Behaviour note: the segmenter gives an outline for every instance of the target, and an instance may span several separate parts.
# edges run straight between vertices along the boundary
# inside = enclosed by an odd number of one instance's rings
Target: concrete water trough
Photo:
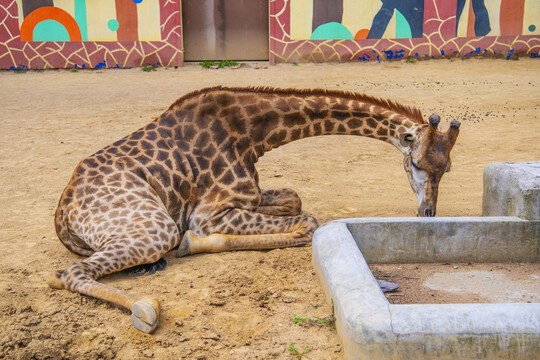
[[[540,303],[470,304],[425,304],[393,305],[388,302],[366,263],[479,262],[540,262],[540,221],[525,220],[513,217],[470,217],[466,218],[369,218],[334,221],[319,228],[313,237],[313,262],[327,297],[333,301],[338,332],[342,340],[347,359],[397,359],[446,358],[450,359],[537,358],[540,353]]]
[[[540,359],[540,303],[456,304],[390,304],[380,288],[367,263],[500,263],[523,262],[540,264],[540,162],[522,163],[497,163],[486,166],[484,173],[483,217],[439,218],[365,218],[334,221],[319,228],[313,236],[313,262],[327,297],[333,301],[338,332],[342,340],[346,359],[416,359],[429,358],[452,359],[490,359],[503,358]]]

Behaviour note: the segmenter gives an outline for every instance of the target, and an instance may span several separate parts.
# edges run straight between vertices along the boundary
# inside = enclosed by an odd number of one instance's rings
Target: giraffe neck
[[[265,152],[299,139],[315,136],[328,135],[350,135],[363,136],[377,139],[390,143],[403,152],[405,151],[399,140],[399,134],[404,133],[413,133],[426,126],[419,111],[391,102],[367,96],[342,92],[321,91],[308,92],[301,91],[300,93],[286,92],[276,94],[268,93],[258,102],[259,106],[268,108],[263,114],[252,116],[251,131],[257,158]]]

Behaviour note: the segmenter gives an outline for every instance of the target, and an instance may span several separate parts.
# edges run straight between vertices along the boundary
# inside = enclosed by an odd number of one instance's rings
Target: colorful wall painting
[[[503,55],[510,56],[515,53],[538,57],[540,49],[540,0],[269,0],[270,12],[270,62],[376,61],[414,57],[467,56],[471,54]],[[129,67],[150,64],[169,66],[181,66],[183,61],[181,26],[181,0],[0,0],[0,69],[21,68],[76,68]]]
[[[160,64],[168,66],[181,66],[182,60],[180,0],[11,0],[0,0],[0,68],[89,68],[142,66],[146,64]]]
[[[517,53],[537,57],[540,49],[540,0],[330,0],[271,0],[271,62],[286,62],[363,61],[406,58],[410,56],[427,58],[446,56],[467,56],[471,54],[503,54],[507,56]]]

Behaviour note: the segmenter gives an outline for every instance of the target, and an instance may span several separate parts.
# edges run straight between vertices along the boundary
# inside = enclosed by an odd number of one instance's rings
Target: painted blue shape
[[[362,54],[362,56],[358,59],[360,60],[364,61],[362,62],[370,61],[371,57],[370,56],[366,54]]]
[[[532,53],[529,55],[533,58],[539,58],[540,57],[539,53]]]
[[[384,51],[387,60],[392,60],[394,56],[394,52],[391,50],[387,50],[385,51]]]
[[[511,49],[508,53],[506,57],[506,60],[509,60],[512,55],[514,54],[515,50],[513,49]]]
[[[331,22],[329,23],[323,24],[316,28],[311,35],[310,40],[333,40],[350,39],[354,39],[354,37],[350,31],[346,27],[339,23],[335,22]]]
[[[536,30],[536,26],[534,25],[530,25],[528,28],[528,29],[530,32],[534,32]]]
[[[134,0],[132,1],[136,4],[138,4],[142,3],[143,0]]]
[[[95,69],[101,69],[106,67],[106,61],[105,61],[98,63],[95,67]]]
[[[400,50],[395,52],[394,57],[394,58],[399,59],[403,58],[404,56],[405,50],[403,49]]]
[[[441,56],[444,56],[445,55],[445,51],[443,50],[441,50]]]
[[[86,64],[84,64],[83,63],[82,68],[86,68]]]
[[[35,27],[33,31],[33,41],[70,41],[69,34],[63,25],[58,22],[54,20],[45,20],[38,23]]]
[[[479,47],[477,48],[476,48],[474,52],[477,54],[479,54],[481,52],[481,48]]]

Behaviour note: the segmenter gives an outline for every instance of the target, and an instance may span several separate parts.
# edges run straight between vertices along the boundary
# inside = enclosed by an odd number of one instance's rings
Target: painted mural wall
[[[142,66],[146,64],[159,64],[167,66],[180,66],[182,60],[180,0],[0,0],[0,68],[89,68]]]
[[[517,53],[537,57],[540,50],[540,0],[312,0],[272,0],[271,5],[271,57],[273,62],[324,61],[363,61],[415,57],[467,56],[471,54],[510,55]]]
[[[413,57],[467,56],[471,54],[480,54],[512,56],[513,52],[537,57],[540,50],[540,0],[269,0],[270,14],[270,62],[335,61],[367,61]],[[181,0],[0,0],[0,68],[74,68],[129,67],[150,64],[168,66],[179,66],[183,64],[181,16]]]

